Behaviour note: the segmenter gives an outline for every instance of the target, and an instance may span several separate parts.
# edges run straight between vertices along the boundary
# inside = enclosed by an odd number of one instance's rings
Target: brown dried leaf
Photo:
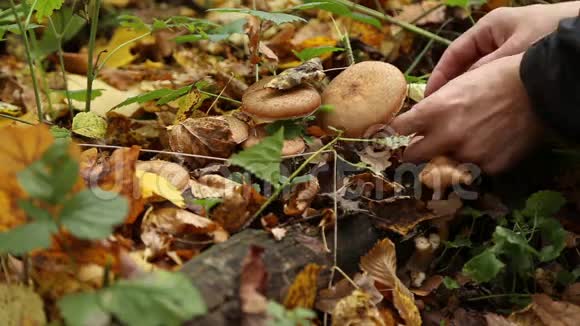
[[[141,161],[137,162],[136,169],[152,173],[159,175],[164,178],[171,183],[174,187],[180,191],[184,191],[189,184],[189,180],[190,180],[188,171],[180,165],[172,162],[160,160],[155,160],[151,161]]]
[[[262,258],[264,251],[263,247],[251,246],[248,254],[242,262],[240,280],[240,288],[239,292],[241,303],[241,311],[247,314],[265,314],[266,311],[267,301],[265,294],[268,278],[267,270]]]
[[[229,179],[223,177],[219,175],[209,174],[211,175],[205,175],[196,180],[192,178],[189,183],[191,188],[191,192],[194,197],[199,199],[212,198],[224,198],[229,194],[233,193],[235,188],[241,186],[241,184]]]
[[[566,301],[573,303],[577,305],[580,305],[580,283],[573,283],[566,288],[563,294],[563,299]]]
[[[200,118],[196,119],[190,118],[172,128],[169,132],[169,144],[172,150],[177,152],[191,154],[224,158],[229,157],[232,153],[236,146],[236,142],[234,140],[228,123],[225,119],[217,117],[209,117],[207,118]],[[186,162],[196,167],[204,165],[207,160],[201,158],[185,157]]]
[[[259,42],[259,53],[263,54],[267,59],[271,61],[278,62],[279,60],[278,56],[263,42]]]
[[[104,190],[117,192],[124,196],[130,203],[130,211],[125,223],[130,224],[134,222],[144,209],[144,201],[141,195],[139,181],[135,173],[136,169],[136,165],[140,152],[140,147],[134,146],[130,148],[124,148],[115,150],[108,161],[104,163],[103,174],[99,175],[98,184]],[[91,180],[93,183],[95,180]]]
[[[424,297],[429,295],[434,291],[439,288],[439,287],[442,283],[444,279],[445,278],[440,275],[434,275],[430,277],[425,281],[424,281],[420,288],[416,288],[410,290],[415,295]]]
[[[486,313],[484,316],[488,325],[491,326],[516,326],[519,325],[515,323],[500,315],[493,313]]]
[[[312,263],[304,267],[304,268],[295,278],[286,295],[283,303],[286,308],[291,309],[299,307],[311,309],[314,305],[317,293],[317,284],[320,271],[322,267],[316,264]]]
[[[570,326],[577,325],[580,318],[580,306],[575,305],[567,302],[557,301],[552,300],[550,297],[544,294],[536,294],[532,296],[533,302],[532,306],[534,311],[540,320],[547,326]]]
[[[323,80],[326,76],[323,70],[322,61],[318,58],[314,58],[295,68],[287,69],[271,80],[264,87],[279,89],[280,90],[287,90],[306,83],[319,82]]]
[[[266,200],[263,196],[259,193],[250,185],[245,184],[235,188],[234,191],[225,194],[223,198],[223,202],[212,211],[212,218],[225,228],[224,229],[231,233],[239,231]]]
[[[320,186],[317,178],[313,178],[313,179],[304,183],[297,185],[290,195],[290,198],[284,206],[284,214],[291,216],[297,216],[303,214],[304,212],[310,205],[320,190]]]
[[[343,279],[330,288],[323,289],[319,292],[316,301],[315,308],[327,313],[331,313],[339,301],[348,296],[355,290],[355,288],[348,279]],[[367,274],[363,274],[357,273],[354,278],[354,282],[361,290],[370,295],[370,300],[373,304],[377,304],[383,300],[383,295],[376,289],[374,280]]]
[[[250,40],[248,45],[250,52],[250,57],[249,61],[253,64],[257,64],[260,63],[259,49],[261,28],[261,21],[257,17],[253,16],[248,16],[246,26],[246,33],[249,37]]]
[[[412,326],[417,325],[421,325],[421,317],[418,309],[414,301],[414,296],[408,289],[399,279],[396,274],[396,253],[394,245],[387,237],[374,246],[365,256],[361,258],[360,266],[362,270],[366,272],[378,282],[385,285],[393,290],[393,301],[395,306],[401,317],[405,320],[406,324]]]
[[[344,298],[337,303],[332,313],[332,325],[341,326],[352,326],[356,325],[361,326],[386,326],[376,306],[371,301],[370,295],[361,290],[357,289],[352,292],[352,294]]]
[[[370,209],[378,218],[376,221],[376,225],[380,228],[386,229],[405,235],[415,228],[419,223],[436,218],[437,216],[427,209],[425,203],[414,198],[409,198],[405,199],[400,199],[390,203],[370,203]]]

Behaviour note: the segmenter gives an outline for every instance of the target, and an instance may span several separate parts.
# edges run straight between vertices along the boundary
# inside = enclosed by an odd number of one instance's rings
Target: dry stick
[[[32,55],[28,38],[28,35],[23,25],[17,12],[16,7],[13,0],[10,0],[10,5],[17,22],[18,27],[22,35],[24,42],[26,54],[27,61],[29,68],[32,80],[34,93],[35,95],[35,100],[37,108],[37,113],[39,122],[42,123],[43,121],[42,107],[39,90],[38,84],[34,67],[32,60]],[[29,17],[31,16],[32,8],[30,14],[29,12]],[[37,2],[35,1],[32,9]],[[27,21],[30,19],[28,18]]]
[[[383,20],[401,27],[422,36],[429,38],[446,45],[450,45],[451,41],[426,30],[409,23],[399,20],[389,15],[382,14],[382,13],[373,9],[360,5],[354,3],[348,0],[335,0],[335,2],[339,3],[352,8],[362,13],[378,19]]]
[[[30,125],[35,125],[35,124],[25,120],[17,118],[18,117],[13,117],[13,116],[1,113],[0,112],[0,117],[13,120],[19,122]]]
[[[337,137],[331,141],[327,144],[315,152],[304,161],[287,179],[281,186],[277,187],[275,191],[260,208],[244,225],[242,228],[243,229],[247,228],[281,193],[292,181],[295,178],[302,172],[311,161],[323,152],[327,150],[333,146],[337,142],[339,138]]]
[[[233,73],[230,78],[224,87],[218,95],[214,101],[206,112],[208,115],[211,110],[217,103],[227,88],[234,77]]]

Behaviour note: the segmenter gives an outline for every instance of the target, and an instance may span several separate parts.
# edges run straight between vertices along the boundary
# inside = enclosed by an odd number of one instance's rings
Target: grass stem
[[[95,45],[98,26],[99,15],[100,7],[100,0],[90,0],[89,5],[89,12],[91,21],[89,42],[88,49],[88,61],[87,84],[87,92],[86,101],[85,112],[90,112],[91,108],[91,103],[93,82],[96,76],[95,75],[94,59]]]

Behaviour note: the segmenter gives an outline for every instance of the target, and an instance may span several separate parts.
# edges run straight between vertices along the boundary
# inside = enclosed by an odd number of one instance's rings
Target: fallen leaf
[[[239,292],[241,303],[241,309],[244,314],[265,314],[267,305],[267,301],[265,294],[268,278],[268,272],[266,271],[266,267],[263,261],[263,257],[264,249],[256,246],[251,246],[247,255],[242,262],[240,280],[240,287]]]
[[[249,37],[249,42],[248,46],[250,51],[250,56],[249,60],[251,64],[256,64],[260,63],[259,48],[261,28],[261,21],[256,17],[251,15],[247,17],[246,29],[246,33]]]
[[[573,303],[577,305],[580,305],[580,283],[573,283],[566,287],[566,288],[563,294],[563,299],[566,301]]]
[[[197,110],[209,96],[200,93],[197,88],[192,88],[192,90],[186,95],[182,97],[178,100],[178,111],[175,117],[174,124],[178,124],[183,122],[192,116],[193,112]]]
[[[114,32],[106,46],[97,48],[97,53],[105,52],[109,53],[115,49],[118,49],[115,53],[111,55],[109,59],[105,64],[106,67],[111,68],[116,68],[124,66],[134,61],[138,56],[131,53],[131,48],[136,46],[136,42],[126,43],[129,41],[149,33],[149,30],[139,30],[123,27],[119,27]],[[141,40],[141,42],[154,42],[154,38],[151,36],[147,36],[146,38]]]
[[[323,71],[323,67],[320,58],[314,58],[295,68],[287,69],[271,80],[264,87],[279,89],[280,90],[287,90],[306,83],[317,82],[323,80],[326,76]]]
[[[385,326],[385,324],[378,309],[371,301],[370,295],[361,290],[357,289],[352,292],[352,294],[344,298],[337,303],[332,313],[332,325],[340,326],[355,325],[367,326],[376,325]]]
[[[322,267],[316,264],[312,263],[304,267],[304,269],[296,276],[294,281],[288,290],[283,303],[286,308],[293,309],[298,307],[307,308],[309,309],[314,307],[317,291],[317,287],[318,277]]]
[[[362,270],[366,272],[378,282],[393,290],[393,302],[403,320],[410,326],[421,325],[421,317],[418,309],[415,303],[413,294],[408,289],[399,279],[396,274],[397,267],[396,262],[396,251],[394,245],[387,237],[374,246],[366,255],[361,258],[360,266]]]
[[[185,201],[180,191],[163,176],[153,173],[140,170],[136,170],[136,175],[139,179],[140,183],[141,195],[143,199],[149,199],[157,197],[160,197],[169,201],[178,207],[183,208],[185,207]]]
[[[425,203],[414,198],[404,198],[388,203],[380,203],[370,202],[370,210],[375,214],[377,218],[375,221],[377,227],[393,231],[403,235],[407,234],[422,222],[436,218],[437,216],[427,209]]]
[[[440,275],[433,275],[423,282],[422,286],[419,288],[415,288],[411,289],[412,293],[418,296],[425,297],[429,295],[434,291],[438,289],[439,287],[443,282],[444,278]]]
[[[237,145],[233,138],[229,124],[225,119],[216,117],[209,117],[195,119],[191,118],[171,128],[169,132],[169,143],[172,150],[181,153],[222,158],[226,158],[230,156]],[[191,157],[185,157],[185,160],[194,167],[198,167],[204,165],[207,161],[207,159]]]
[[[343,279],[329,288],[320,290],[316,299],[315,308],[326,313],[331,313],[339,301],[348,296],[356,289],[350,280]],[[367,294],[370,295],[370,300],[372,304],[377,304],[383,300],[383,295],[376,289],[374,280],[365,273],[363,274],[359,273],[355,275],[353,282]]]
[[[231,233],[235,233],[241,229],[266,200],[263,196],[259,193],[250,185],[245,184],[236,188],[235,188],[233,192],[226,194],[223,198],[223,202],[212,211],[212,218],[221,225],[223,226],[225,230]]]
[[[275,227],[271,229],[270,232],[277,241],[281,241],[286,235],[288,230],[280,227]]]
[[[290,195],[290,198],[284,206],[284,214],[291,216],[297,216],[303,214],[304,212],[310,205],[320,190],[318,179],[314,178],[311,180],[297,185]]]
[[[134,222],[144,209],[144,201],[140,192],[139,181],[136,175],[136,164],[140,153],[140,149],[137,145],[130,148],[124,148],[115,150],[108,161],[104,162],[103,174],[99,175],[97,180],[90,180],[89,186],[99,185],[103,190],[116,192],[124,196],[130,202],[130,211],[125,223],[130,224]]]
[[[580,318],[580,306],[575,305],[567,302],[555,301],[545,294],[536,294],[532,296],[533,301],[532,306],[534,311],[539,319],[546,325],[553,325],[570,326],[577,325],[578,321]]]
[[[241,184],[234,181],[221,176],[212,174],[202,176],[198,179],[191,178],[189,183],[191,190],[192,195],[196,198],[200,199],[211,198],[225,198],[228,194],[232,194],[237,187],[241,186]]]
[[[20,285],[0,284],[0,320],[4,326],[40,326],[45,325],[47,321],[44,310],[42,298],[30,287]]]
[[[180,191],[184,191],[188,187],[190,179],[188,171],[183,167],[179,164],[167,161],[159,160],[154,160],[150,161],[141,161],[137,162],[136,169],[137,171],[142,170],[140,171],[150,172],[161,176],[171,183],[174,187]]]
[[[73,119],[71,130],[75,133],[79,135],[94,139],[100,139],[104,138],[107,130],[107,121],[93,112],[78,112]]]

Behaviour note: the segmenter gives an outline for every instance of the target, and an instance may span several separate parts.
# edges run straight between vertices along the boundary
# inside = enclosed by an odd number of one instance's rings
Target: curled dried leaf
[[[288,201],[284,206],[284,214],[291,216],[297,216],[303,214],[304,212],[310,205],[320,190],[318,179],[314,178],[307,182],[299,184],[295,188],[292,192]]]
[[[362,325],[369,326],[373,325],[386,326],[376,306],[371,301],[370,295],[361,290],[357,289],[350,295],[344,298],[337,303],[332,313],[332,325],[341,326],[347,326]]]
[[[266,200],[263,196],[259,193],[250,185],[244,184],[244,185],[237,187],[230,193],[226,193],[223,198],[223,202],[212,211],[212,217],[230,233],[234,233],[238,231],[243,227]]]
[[[314,58],[307,61],[298,67],[287,69],[269,81],[264,87],[282,90],[287,90],[302,84],[322,81],[326,76],[323,70],[322,61],[318,58]]]
[[[153,173],[165,178],[169,182],[177,189],[183,192],[187,187],[189,183],[189,173],[185,168],[178,164],[171,162],[160,160],[155,160],[151,161],[138,161],[135,169]]]
[[[231,131],[230,126],[226,120],[218,117],[207,117],[209,118],[187,119],[178,125],[174,126],[169,132],[169,144],[172,150],[177,152],[196,155],[226,158],[231,155],[236,145]],[[202,158],[186,157],[185,161],[195,167],[203,166],[207,160]]]

